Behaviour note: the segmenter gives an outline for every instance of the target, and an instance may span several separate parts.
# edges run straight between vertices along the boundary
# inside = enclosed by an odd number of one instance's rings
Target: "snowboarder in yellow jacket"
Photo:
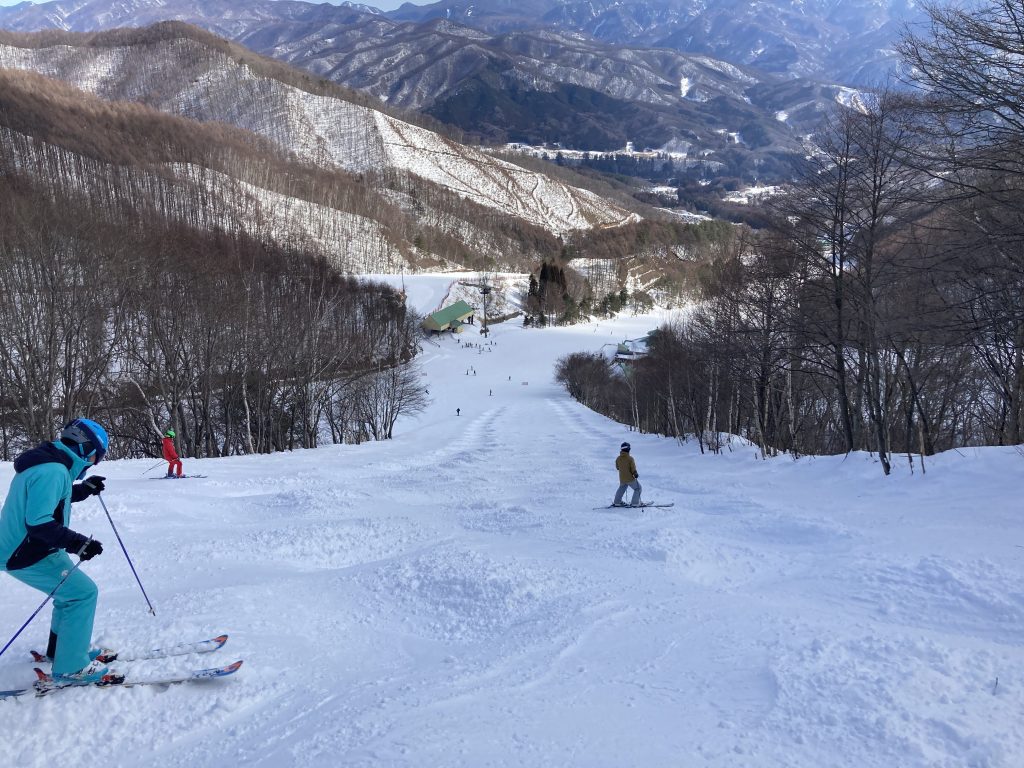
[[[620,447],[620,453],[614,462],[619,474],[620,484],[615,495],[612,506],[619,507],[627,506],[622,500],[627,487],[632,489],[632,494],[629,506],[638,508],[641,504],[641,486],[638,480],[638,473],[635,461],[630,454],[631,445],[627,442],[623,442]]]

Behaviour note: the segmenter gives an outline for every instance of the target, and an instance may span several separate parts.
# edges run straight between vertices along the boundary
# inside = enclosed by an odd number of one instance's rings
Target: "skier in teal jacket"
[[[73,484],[104,457],[109,445],[107,432],[93,420],[81,418],[72,421],[63,429],[58,440],[44,443],[20,455],[14,462],[15,474],[0,515],[0,568],[23,583],[49,594],[74,567],[68,552],[86,561],[103,552],[101,543],[70,529],[71,504],[103,491],[105,478],[98,476]],[[54,593],[50,639],[46,654],[53,659],[53,676],[71,681],[99,682],[109,670],[89,653],[98,591],[95,584],[80,568]]]

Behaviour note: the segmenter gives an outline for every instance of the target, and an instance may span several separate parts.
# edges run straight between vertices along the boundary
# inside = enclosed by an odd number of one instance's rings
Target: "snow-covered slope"
[[[162,110],[201,121],[228,123],[264,136],[306,162],[358,172],[369,170],[412,174],[504,214],[513,215],[556,233],[599,226],[613,226],[636,220],[637,216],[590,192],[516,166],[366,106],[331,95],[318,94],[280,81],[184,33],[177,36],[166,26],[153,42],[131,44],[47,45],[40,47],[0,46],[0,67],[28,70],[63,81],[104,98],[140,101]]]
[[[568,351],[594,350],[642,335],[666,318],[661,314],[531,332],[512,324],[492,326],[491,345],[475,333],[425,342],[422,362],[433,405],[390,441],[282,454],[184,462],[207,479],[152,480],[154,461],[113,461],[100,466],[108,481],[104,497],[157,611],[152,618],[96,499],[75,505],[73,525],[105,543],[104,554],[83,566],[102,589],[95,637],[115,647],[150,647],[227,631],[232,636],[216,660],[246,659],[235,678],[167,689],[76,690],[0,703],[0,754],[10,766],[367,766],[690,766],[789,768],[1015,768],[1024,749],[1024,520],[1020,517],[1024,457],[1008,447],[955,452],[926,459],[925,474],[899,463],[886,479],[869,456],[763,460],[738,440],[725,456],[700,455],[698,447],[631,432],[575,404],[552,380],[552,362]],[[617,482],[612,463],[623,439],[631,441],[646,499],[676,502],[671,509],[593,510],[610,501]],[[41,601],[41,594],[0,575],[0,640],[6,641]],[[46,643],[45,611],[0,660],[0,689],[31,679],[27,650]],[[448,293],[450,278],[404,278],[412,304],[429,311]],[[211,657],[137,664],[149,672],[211,663]],[[5,489],[13,470],[2,464],[0,486]]]

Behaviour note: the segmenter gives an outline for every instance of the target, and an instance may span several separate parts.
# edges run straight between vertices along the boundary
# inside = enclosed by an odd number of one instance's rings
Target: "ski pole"
[[[158,463],[147,469],[142,473],[143,475],[147,473],[153,469],[159,466],[164,463],[164,459],[158,462]]]
[[[147,595],[136,570],[110,515],[101,494],[96,494],[99,499],[122,550],[124,553],[135,578],[149,607],[149,612],[155,616],[155,610]]]
[[[35,617],[43,608],[60,588],[79,567],[84,561],[80,559],[71,569],[67,571],[63,577],[53,590],[48,594],[44,600],[15,634],[0,651],[0,657],[4,654],[17,638],[27,627]]]

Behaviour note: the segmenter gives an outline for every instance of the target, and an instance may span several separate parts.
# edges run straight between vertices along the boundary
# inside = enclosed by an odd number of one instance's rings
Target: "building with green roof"
[[[438,333],[449,330],[455,333],[461,333],[464,324],[473,322],[474,308],[464,301],[460,300],[427,316],[421,326],[426,330]]]

